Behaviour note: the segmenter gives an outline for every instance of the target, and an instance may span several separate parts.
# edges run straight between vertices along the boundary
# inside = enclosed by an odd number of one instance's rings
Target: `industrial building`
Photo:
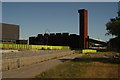
[[[79,16],[79,30],[80,28],[79,33],[79,35],[73,34],[68,35],[70,34],[68,33],[55,33],[47,34],[41,35],[43,34],[38,34],[38,36],[36,37],[29,37],[29,44],[32,44],[39,45],[37,44],[42,45],[51,45],[55,46],[53,45],[58,46],[58,45],[61,46],[70,46],[72,48],[79,48],[83,49],[88,48],[88,39],[89,41],[88,32],[88,11],[84,9],[80,9],[82,10],[78,10]]]
[[[0,23],[0,29],[1,33],[0,42],[5,43],[16,43],[16,40],[19,40],[19,25],[9,24],[4,23]]]
[[[45,45],[60,46],[70,46],[72,48],[78,48],[79,46],[78,41],[79,43],[79,35],[66,33],[52,33],[48,34],[47,33],[43,34],[39,34],[35,37],[29,37],[29,44],[32,45],[32,44],[37,45]]]
[[[106,42],[101,41],[93,39],[89,39],[88,32],[88,11],[84,9],[80,9],[79,11],[78,9],[79,17],[79,35],[66,33],[51,33],[47,34],[49,33],[41,34],[36,35],[38,36],[33,37],[29,37],[29,44],[32,45],[45,45],[60,46],[70,46],[72,50],[73,49],[85,49],[89,48],[89,44],[100,44],[102,46],[106,46]]]
[[[27,40],[19,40],[19,25],[10,24],[0,23],[0,31],[2,31],[2,37],[0,38],[0,42],[5,43],[11,44],[9,43],[16,44],[27,44],[29,43],[31,45],[43,45],[58,46],[70,46],[72,50],[73,49],[85,49],[89,48],[89,44],[95,43],[100,44],[104,46],[106,46],[106,43],[104,42],[93,39],[89,39],[88,32],[88,11],[84,9],[80,9],[79,11],[78,9],[79,17],[79,35],[66,33],[52,33],[38,34],[37,36],[33,37],[29,37],[29,41]]]

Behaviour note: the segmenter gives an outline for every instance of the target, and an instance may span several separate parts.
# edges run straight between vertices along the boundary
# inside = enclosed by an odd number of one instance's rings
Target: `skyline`
[[[20,25],[20,39],[27,39],[33,35],[37,36],[37,34],[44,34],[47,29],[50,30],[51,33],[60,33],[67,32],[71,34],[73,33],[75,34],[79,34],[79,16],[77,11],[80,9],[84,9],[84,8],[88,10],[88,28],[89,36],[93,38],[98,38],[106,41],[107,40],[108,40],[110,36],[105,36],[106,31],[105,28],[105,24],[111,19],[109,18],[113,18],[117,16],[117,10],[118,12],[117,6],[118,8],[117,2],[44,2],[17,2],[3,2],[2,5],[3,23],[14,24]]]

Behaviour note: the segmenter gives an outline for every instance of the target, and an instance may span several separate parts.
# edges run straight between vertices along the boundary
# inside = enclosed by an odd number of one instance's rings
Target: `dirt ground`
[[[114,62],[113,58],[114,59],[116,59],[120,58],[119,54],[116,54],[103,52],[101,53],[92,53],[82,54],[78,53],[80,54],[76,53],[78,54],[74,53],[76,54],[65,55],[58,58],[47,60],[43,62],[40,62],[40,63],[29,66],[27,66],[16,69],[3,72],[3,78],[33,78],[38,75],[41,74],[41,73],[46,71],[60,64],[65,63],[65,62],[71,60],[76,61],[80,62],[78,61],[83,62],[81,61],[86,62],[87,60],[92,61],[96,61],[96,57],[100,62],[105,62],[106,64],[106,58],[108,63],[109,60],[109,63],[115,64],[119,64],[119,60],[118,62]],[[91,60],[92,59],[85,58],[84,60],[78,59],[83,56],[86,55],[92,58],[95,58]],[[95,69],[98,69],[96,68],[95,68],[91,66],[92,67],[90,67],[86,69],[92,71],[91,72]],[[88,73],[89,75],[89,72],[89,71],[85,73]],[[48,53],[48,52],[49,51],[45,52]],[[94,68],[93,70],[91,69]],[[24,52],[23,54],[25,54]],[[111,60],[112,58],[112,62]],[[97,64],[99,64],[98,62]],[[93,74],[95,74],[94,72]]]
[[[76,57],[81,56],[81,54],[71,54],[73,55],[69,55],[62,57],[54,59],[53,59],[46,61],[36,64],[29,66],[24,67],[16,69],[3,72],[3,78],[33,78],[37,75],[55,66],[59,64],[64,63],[59,59],[74,59]]]

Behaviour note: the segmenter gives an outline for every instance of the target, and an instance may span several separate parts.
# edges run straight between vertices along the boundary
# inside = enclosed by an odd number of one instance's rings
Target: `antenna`
[[[46,29],[44,34],[49,34],[43,38],[47,39],[46,40],[45,44],[48,45],[48,38],[49,36],[48,35],[50,34],[50,30],[48,29]]]
[[[120,17],[120,0],[118,3],[118,17]]]
[[[50,30],[48,29],[46,29],[45,32],[46,35],[47,33],[50,34]]]

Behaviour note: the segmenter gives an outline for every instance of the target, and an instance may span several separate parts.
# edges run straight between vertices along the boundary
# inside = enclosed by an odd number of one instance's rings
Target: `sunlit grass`
[[[38,78],[118,78],[118,74],[119,74],[118,70],[120,62],[120,59],[106,58],[92,58],[88,55],[84,55],[83,57],[80,57],[70,61],[68,61],[53,68],[35,77]]]

